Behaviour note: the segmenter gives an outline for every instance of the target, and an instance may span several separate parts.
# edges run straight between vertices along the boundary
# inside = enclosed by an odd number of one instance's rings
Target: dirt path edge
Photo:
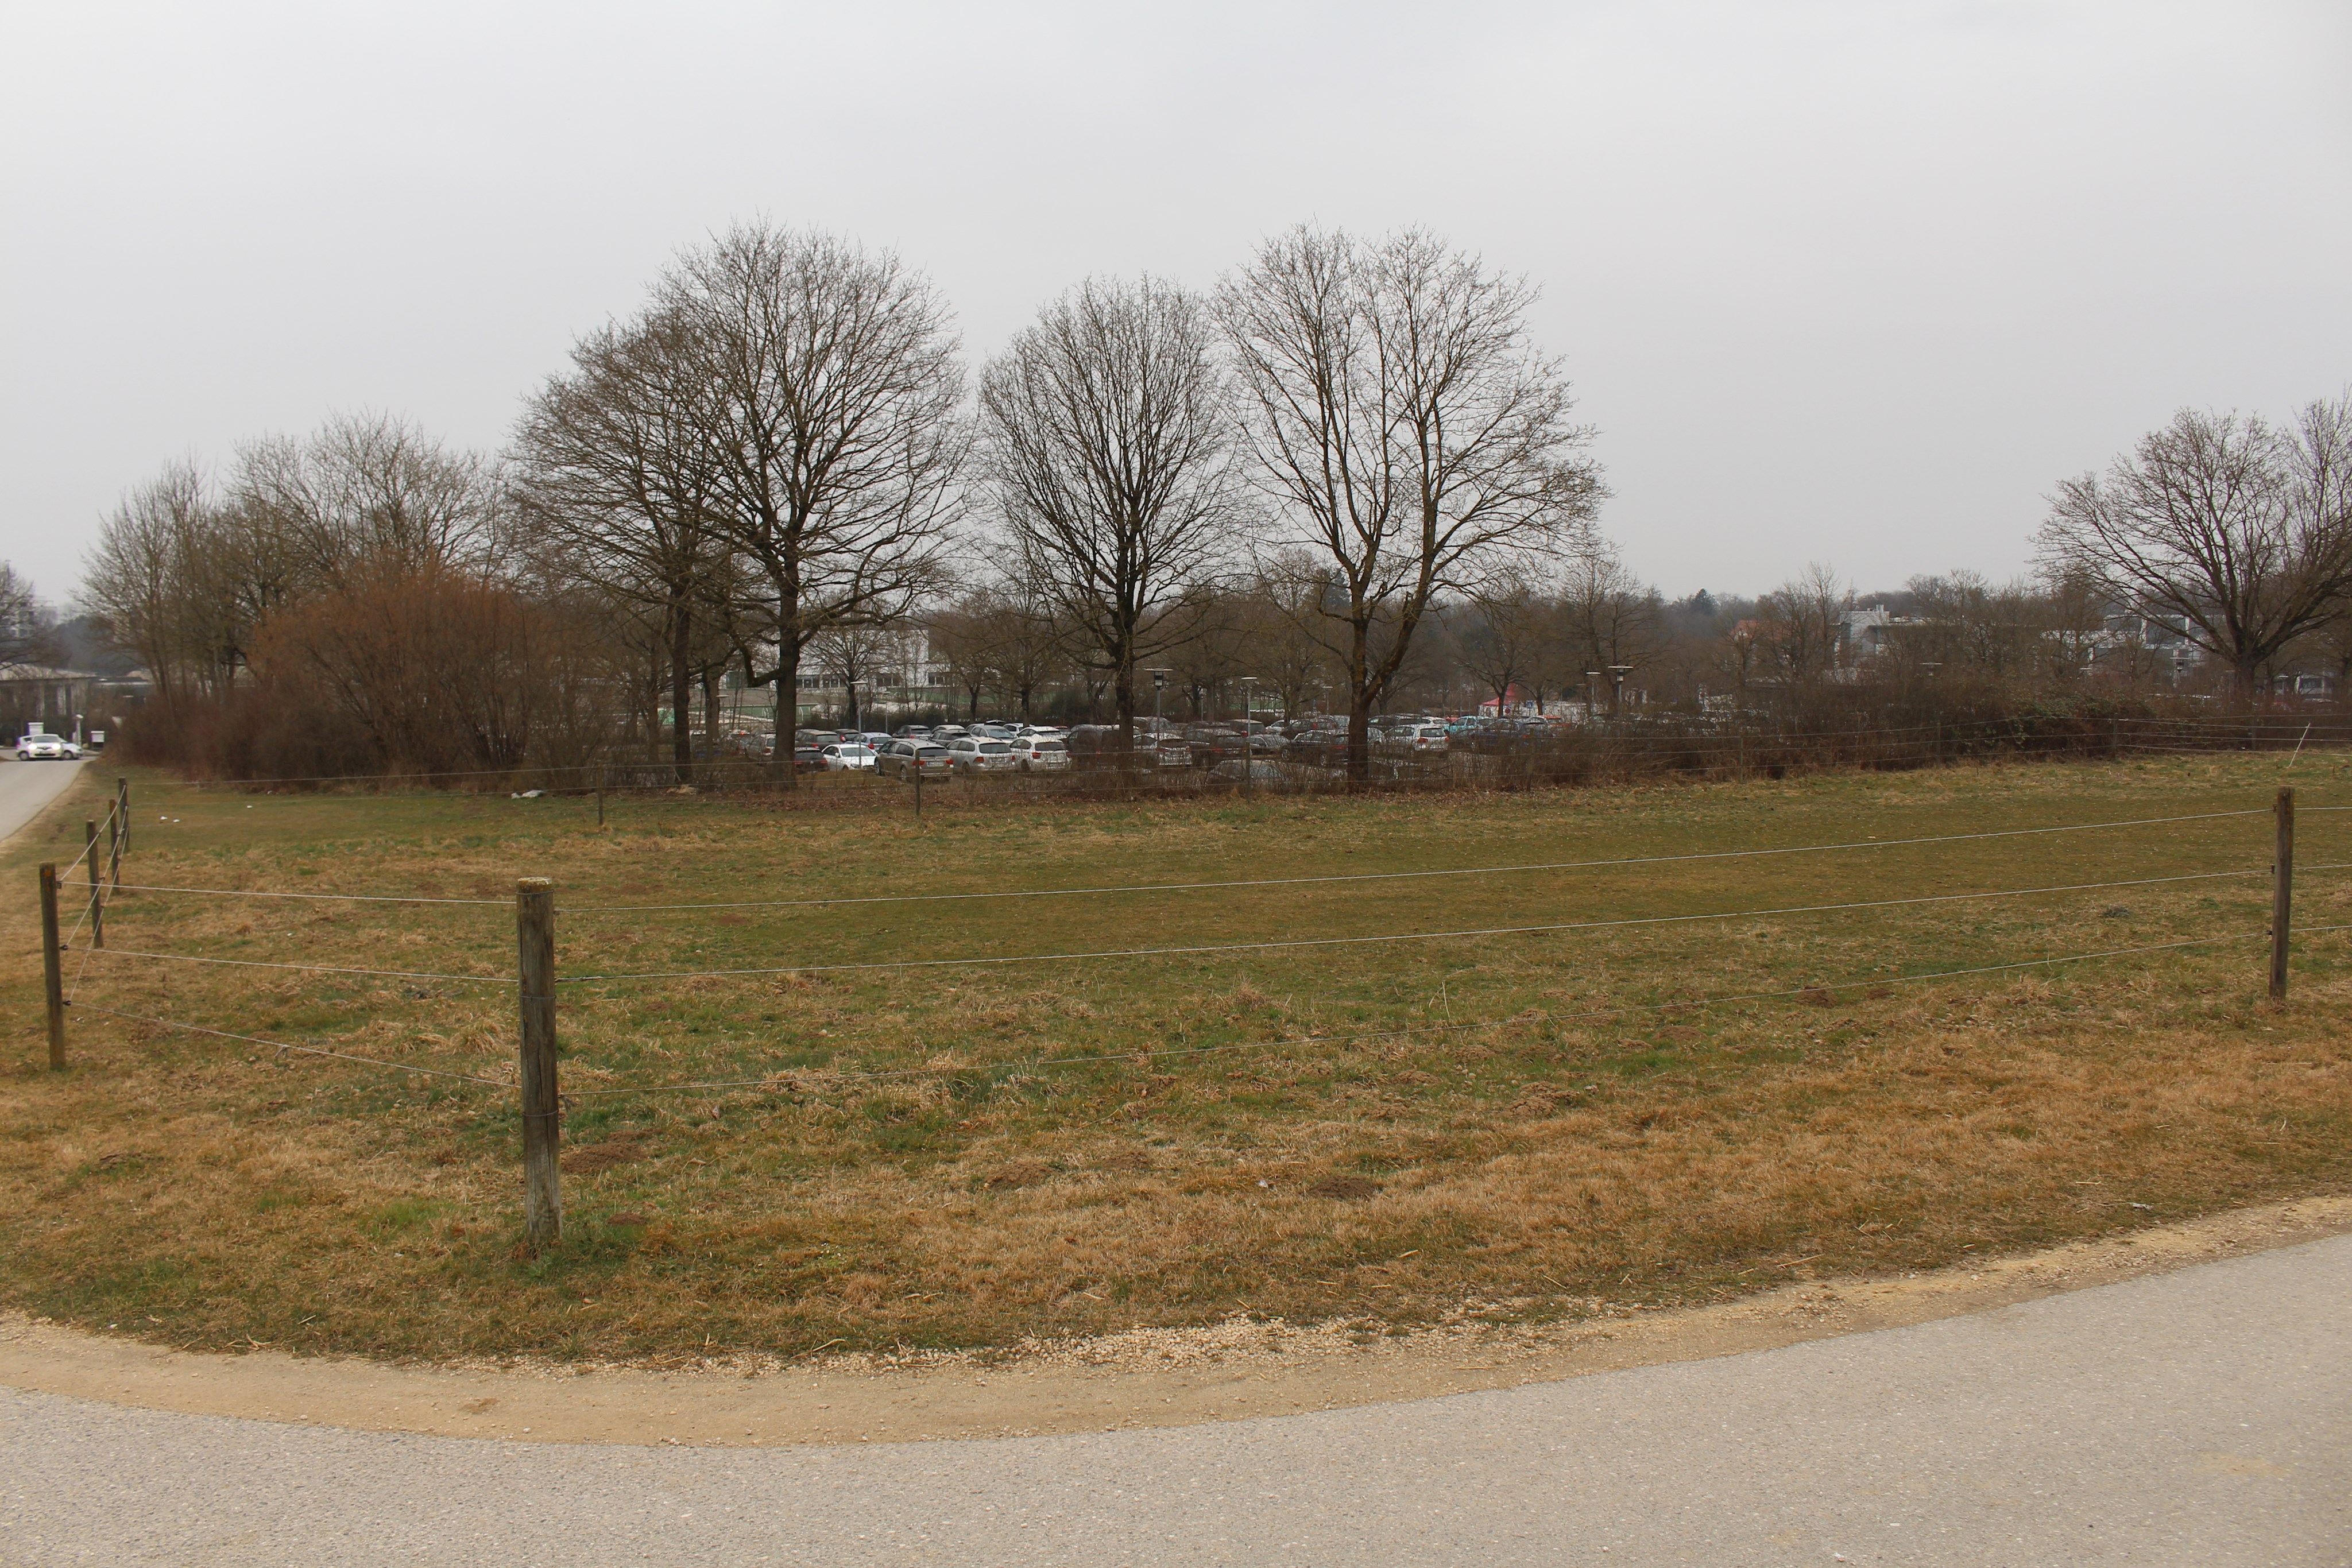
[[[1464,1324],[1369,1342],[1344,1324],[1294,1325],[1240,1318],[1202,1329],[1152,1330],[1034,1346],[1012,1360],[940,1354],[885,1363],[863,1356],[782,1364],[716,1360],[679,1373],[567,1364],[421,1366],[276,1353],[193,1354],[80,1331],[18,1314],[0,1314],[0,1385],[135,1407],[356,1429],[528,1441],[746,1446],[1027,1436],[1180,1425],[1391,1402],[1547,1381],[1644,1364],[1713,1357],[1944,1318],[2352,1231],[2352,1194],[2298,1199],[1934,1272],[1880,1279],[1807,1281],[1714,1306],[1656,1312],[1629,1310],[1543,1327]]]

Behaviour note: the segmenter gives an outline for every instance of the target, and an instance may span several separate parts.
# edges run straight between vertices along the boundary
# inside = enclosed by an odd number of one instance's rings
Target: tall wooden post
[[[103,870],[98,855],[98,829],[95,820],[86,820],[85,830],[89,915],[92,948],[104,948],[103,917]]]
[[[527,878],[518,881],[519,966],[520,1019],[520,1061],[527,1243],[536,1250],[560,1240],[562,1220],[558,1163],[561,1135],[556,1033],[554,936],[551,884],[547,879]]]
[[[40,907],[44,961],[44,977],[49,1068],[61,1071],[66,1065],[65,1012],[61,963],[60,933],[58,907],[58,876],[55,863],[43,863],[39,868]]]
[[[2288,957],[2291,925],[2294,843],[2294,789],[2288,788],[2278,790],[2275,807],[2275,858],[2269,994],[2273,999],[2284,999],[2287,994]]]
[[[120,844],[120,853],[126,856],[130,851],[131,832],[129,813],[130,795],[127,778],[118,777],[116,805],[117,815],[122,825]]]
[[[119,805],[109,814],[108,824],[109,853],[108,858],[108,878],[110,888],[119,887],[123,829],[122,814]]]

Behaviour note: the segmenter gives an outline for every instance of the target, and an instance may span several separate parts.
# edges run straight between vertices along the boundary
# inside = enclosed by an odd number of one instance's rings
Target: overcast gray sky
[[[2099,464],[2185,402],[2282,412],[2352,382],[2352,5],[2326,3],[1924,4],[972,5],[31,4],[8,0],[0,85],[5,356],[0,396],[0,543],[51,597],[68,594],[99,520],[122,489],[178,454],[222,465],[241,436],[308,428],[333,409],[388,408],[459,442],[491,448],[577,332],[633,308],[670,252],[737,217],[761,214],[894,247],[939,278],[977,359],[1077,277],[1146,269],[1206,287],[1264,235],[1303,218],[1370,232],[1418,222],[1541,284],[1540,340],[1567,360],[1615,492],[1603,520],[1636,568],[1669,591],[1761,590],[1820,559],[1869,588],[1956,566],[2017,572],[2054,480]]]

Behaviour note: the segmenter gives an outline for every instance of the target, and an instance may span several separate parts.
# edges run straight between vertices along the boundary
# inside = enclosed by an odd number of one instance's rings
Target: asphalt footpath
[[[126,1408],[20,1391],[0,1394],[0,1562],[7,1564],[479,1565],[752,1564],[1150,1565],[1750,1564],[2352,1564],[2352,1236],[2322,1240],[1937,1322],[1731,1356],[1397,1405],[1177,1428],[1057,1437],[769,1449],[565,1445],[372,1434]]]
[[[0,841],[4,841],[33,820],[72,784],[85,763],[79,761],[24,761],[16,759],[12,751],[0,759]],[[78,853],[81,846],[77,839],[70,853]]]

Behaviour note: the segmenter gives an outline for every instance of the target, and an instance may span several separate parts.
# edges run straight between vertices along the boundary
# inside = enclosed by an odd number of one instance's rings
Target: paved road
[[[12,752],[0,759],[0,841],[6,839],[31,820],[72,784],[83,766],[82,762],[27,762],[16,760]]]
[[[1177,1429],[1070,1437],[780,1450],[556,1446],[361,1434],[129,1410],[26,1393],[0,1394],[0,1563],[26,1564],[446,1565],[791,1564],[1155,1565],[1706,1564],[2350,1564],[2352,1547],[2352,1236],[1940,1322],[1731,1357],[1403,1405]]]

